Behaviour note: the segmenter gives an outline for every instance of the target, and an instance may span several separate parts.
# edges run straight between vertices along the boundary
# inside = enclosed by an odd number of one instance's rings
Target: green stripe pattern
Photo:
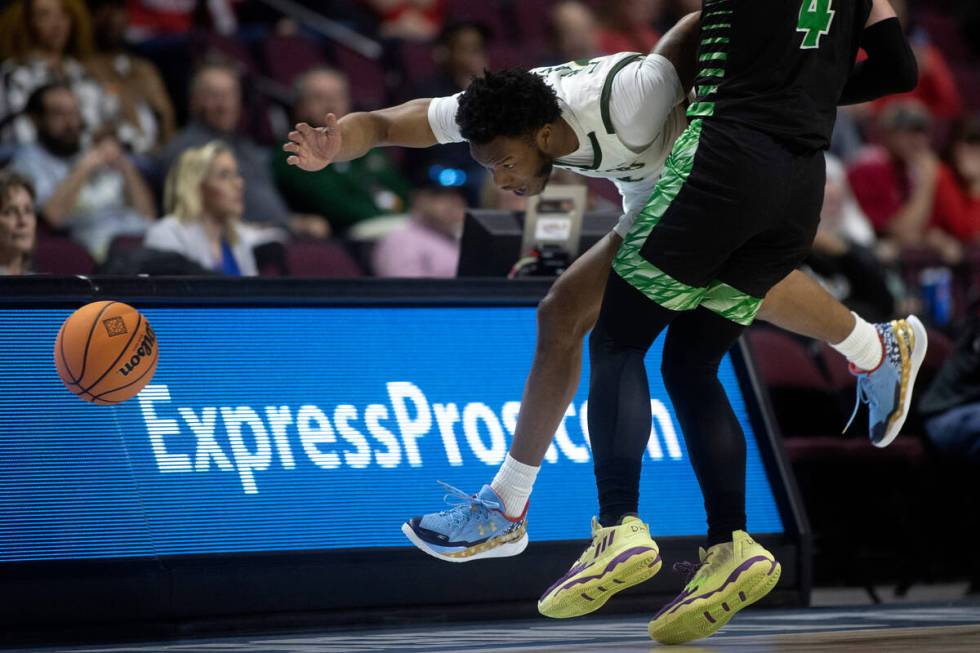
[[[621,246],[613,263],[613,269],[623,279],[653,301],[667,309],[678,311],[695,309],[700,305],[735,323],[746,326],[753,321],[762,303],[762,299],[753,297],[719,281],[713,281],[706,287],[691,286],[675,279],[642,256],[641,249],[690,176],[702,131],[703,121],[695,118],[678,139],[665,163],[664,171],[648,203],[640,213]]]
[[[660,221],[690,175],[701,134],[702,121],[694,120],[677,140],[665,163],[664,171],[646,206],[639,214],[618,252],[612,267],[620,277],[639,290],[650,299],[670,310],[690,310],[696,308],[703,299],[706,289],[693,287],[674,279],[644,258],[640,252],[652,231]]]
[[[713,116],[715,111],[715,102],[711,99],[717,92],[722,79],[724,78],[727,59],[727,47],[730,42],[731,34],[733,10],[728,8],[731,0],[716,0],[712,2],[705,2],[701,23],[702,38],[700,42],[698,61],[703,65],[695,82],[697,96],[696,101],[689,106],[687,114],[689,118],[700,118]]]
[[[701,306],[714,312],[724,318],[743,326],[748,326],[755,318],[763,302],[762,298],[753,297],[726,284],[716,280],[709,284],[702,301]]]

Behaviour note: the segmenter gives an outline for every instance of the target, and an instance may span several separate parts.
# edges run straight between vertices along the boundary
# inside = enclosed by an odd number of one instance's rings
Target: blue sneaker
[[[928,340],[925,328],[915,315],[905,319],[874,325],[883,344],[884,354],[882,361],[876,369],[868,371],[859,370],[851,366],[851,372],[857,376],[857,400],[854,411],[845,429],[852,423],[862,403],[867,403],[869,407],[869,436],[873,445],[885,448],[896,438],[908,415],[915,378],[924,359]]]
[[[460,490],[440,481],[441,485],[447,490],[446,502],[455,505],[447,510],[418,517],[414,517],[402,525],[402,531],[413,544],[429,555],[450,562],[467,562],[479,559],[514,556],[523,552],[528,543],[526,524],[527,504],[523,514],[516,518],[507,517],[503,511],[503,502],[489,485],[484,485],[478,495],[470,496]]]

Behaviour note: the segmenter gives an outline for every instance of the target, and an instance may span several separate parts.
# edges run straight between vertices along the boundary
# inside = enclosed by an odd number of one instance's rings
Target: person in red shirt
[[[664,0],[610,0],[602,4],[602,26],[599,33],[599,43],[601,51],[608,54],[623,52],[650,52],[662,36],[652,26],[663,9]]]
[[[962,260],[960,213],[948,187],[953,177],[952,172],[939,159],[931,144],[932,119],[927,109],[919,101],[908,100],[891,104],[884,109],[878,119],[881,146],[868,147],[849,169],[848,176],[856,198],[879,235],[901,247],[925,247],[934,251],[947,263],[953,264]]]
[[[910,16],[905,0],[892,0],[892,4],[905,30],[918,62],[919,78],[916,88],[907,93],[887,96],[877,100],[872,104],[877,112],[889,104],[914,99],[921,101],[935,119],[947,122],[957,117],[962,110],[962,99],[953,74],[942,52],[930,41],[928,33],[923,29],[915,26]]]
[[[980,114],[960,121],[954,128],[948,155],[949,167],[944,170],[948,173],[940,177],[937,193],[949,204],[954,217],[953,226],[956,237],[965,242],[980,242]]]

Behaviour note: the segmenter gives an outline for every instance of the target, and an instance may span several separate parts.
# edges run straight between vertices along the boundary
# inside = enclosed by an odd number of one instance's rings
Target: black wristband
[[[868,59],[856,65],[842,93],[839,104],[851,104],[868,101],[893,93],[910,91],[915,87],[918,77],[918,70],[914,54],[908,44],[898,19],[893,17],[876,23],[865,29],[862,35],[861,45],[868,55]]]

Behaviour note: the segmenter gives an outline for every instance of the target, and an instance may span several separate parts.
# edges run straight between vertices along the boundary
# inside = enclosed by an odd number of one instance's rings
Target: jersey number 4
[[[832,0],[803,0],[800,11],[797,31],[805,33],[800,49],[812,49],[819,48],[821,37],[829,33],[835,12],[832,8]]]

